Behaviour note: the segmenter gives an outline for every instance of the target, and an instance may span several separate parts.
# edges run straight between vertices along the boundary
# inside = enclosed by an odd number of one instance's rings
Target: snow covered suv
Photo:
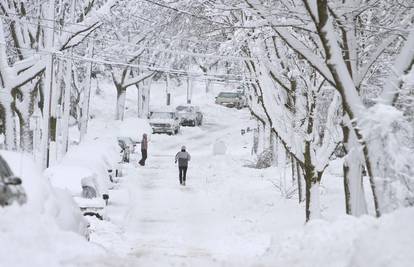
[[[153,131],[153,133],[166,133],[170,135],[179,133],[180,127],[180,121],[175,111],[151,111],[149,117],[149,121]]]
[[[188,105],[179,105],[181,106],[177,106],[176,111],[177,109],[178,116],[180,120],[180,124],[183,126],[199,126],[202,124],[203,116],[198,106]]]
[[[236,107],[234,108],[240,109],[245,106],[245,102],[244,98],[239,94],[241,93],[233,92],[220,92],[218,96],[215,99],[215,103],[221,105],[231,108]]]
[[[22,186],[22,181],[19,177],[15,177],[8,164],[0,154],[0,206],[11,205],[14,201],[21,205],[26,203],[27,199],[26,194]]]

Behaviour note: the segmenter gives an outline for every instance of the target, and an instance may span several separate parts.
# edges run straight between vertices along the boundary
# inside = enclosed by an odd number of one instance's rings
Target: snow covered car
[[[170,135],[176,134],[179,132],[180,128],[180,121],[175,111],[151,111],[149,117],[149,121],[153,131],[153,133],[166,133]]]
[[[240,109],[245,105],[244,100],[239,93],[235,92],[220,92],[218,96],[215,99],[215,103],[223,106],[231,108],[236,107],[234,108]]]
[[[200,126],[202,123],[203,119],[203,115],[200,110],[201,109],[197,106],[189,105],[180,105],[176,107],[177,114],[180,120],[180,125],[185,126]]]
[[[8,164],[0,154],[0,206],[5,206],[10,205],[15,202],[21,205],[26,203],[27,199],[25,191],[22,185],[22,180],[14,175]]]
[[[243,108],[248,107],[248,99],[245,93],[245,91],[243,91],[240,90],[236,92],[238,93],[241,100],[241,107]]]
[[[14,176],[21,179],[15,179],[14,183],[22,183],[16,187],[12,185],[20,191],[17,202],[24,203],[19,209],[9,213],[6,211],[1,215],[5,217],[9,215],[13,217],[13,220],[20,220],[20,226],[27,223],[27,229],[38,229],[37,225],[42,225],[47,221],[56,223],[61,230],[74,232],[83,236],[88,239],[90,234],[88,221],[82,215],[73,199],[67,191],[52,186],[42,173],[38,166],[34,161],[31,155],[23,153],[0,150],[0,156],[2,159],[1,165],[2,171],[6,162]],[[20,235],[23,229],[15,229]],[[54,228],[52,233],[57,232]],[[24,188],[24,196],[22,193]],[[46,220],[40,219],[45,218]]]
[[[49,179],[53,186],[69,191],[75,201],[78,205],[81,211],[84,216],[94,216],[101,220],[106,219],[106,203],[109,197],[98,181],[97,175],[89,169],[82,166],[63,164],[59,164],[47,169],[45,173]]]

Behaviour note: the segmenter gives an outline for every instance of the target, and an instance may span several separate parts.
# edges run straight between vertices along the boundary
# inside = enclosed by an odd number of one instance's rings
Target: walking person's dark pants
[[[142,157],[140,161],[139,162],[140,165],[143,166],[145,165],[145,162],[147,158],[147,150],[141,150],[141,153]]]
[[[184,184],[186,180],[187,166],[179,166],[179,174],[180,184]]]

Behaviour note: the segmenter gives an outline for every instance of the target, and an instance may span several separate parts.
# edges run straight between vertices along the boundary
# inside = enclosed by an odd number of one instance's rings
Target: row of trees
[[[413,143],[413,89],[408,77],[413,74],[414,54],[414,8],[409,1],[397,1],[330,0],[257,1],[244,0],[240,1],[223,1],[215,6],[231,20],[238,46],[244,55],[253,58],[245,61],[245,70],[257,79],[251,81],[251,110],[261,122],[265,122],[300,169],[306,184],[306,220],[320,216],[319,205],[319,187],[323,174],[331,159],[343,154],[343,175],[346,213],[358,216],[368,212],[363,182],[365,176],[369,181],[376,216],[402,205],[411,205],[414,194]]]
[[[172,54],[173,49],[178,46],[182,47],[184,42],[173,40],[172,36],[176,35],[186,27],[185,31],[189,32],[189,22],[186,17],[168,8],[164,8],[144,1],[86,0],[37,0],[0,0],[0,134],[5,137],[4,144],[5,148],[11,150],[21,150],[36,153],[33,148],[35,142],[39,148],[44,167],[48,166],[50,161],[58,159],[67,151],[69,142],[68,127],[74,123],[78,125],[81,137],[85,135],[89,118],[90,87],[92,77],[106,78],[112,80],[117,93],[116,111],[115,118],[122,121],[125,107],[125,97],[127,88],[136,87],[142,117],[148,107],[150,77],[173,68],[184,69],[189,64],[190,58]]]
[[[187,78],[197,68],[198,77],[221,79],[235,78],[249,85],[250,111],[259,122],[265,147],[273,147],[290,155],[292,168],[298,175],[297,181],[305,180],[306,220],[319,216],[319,186],[325,170],[334,157],[343,157],[343,173],[346,213],[357,216],[368,213],[363,181],[368,178],[376,216],[400,206],[412,204],[414,192],[413,148],[414,138],[413,78],[414,48],[413,7],[409,0],[392,1],[344,0],[219,0],[212,1],[186,0],[170,2],[160,1],[70,0],[0,0],[0,132],[4,134],[6,149],[33,150],[33,140],[42,139],[42,164],[47,167],[50,157],[59,158],[68,148],[68,127],[72,120],[77,123],[82,136],[86,133],[91,79],[97,76],[112,80],[117,94],[115,119],[123,120],[126,90],[131,87],[138,92],[138,114],[143,117],[147,108],[152,78],[163,78],[168,83],[170,77]],[[41,135],[34,129],[41,124]],[[206,81],[206,92],[210,83]]]

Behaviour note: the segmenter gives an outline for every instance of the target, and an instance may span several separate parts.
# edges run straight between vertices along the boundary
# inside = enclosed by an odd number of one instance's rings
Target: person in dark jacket
[[[147,134],[143,134],[143,136],[141,142],[141,154],[142,156],[140,161],[139,162],[140,165],[143,166],[145,165],[145,162],[147,158],[147,151],[148,147]]]
[[[179,174],[179,176],[180,184],[184,186],[185,186],[186,180],[186,176],[188,165],[188,161],[190,161],[191,157],[189,153],[186,151],[186,147],[184,146],[182,146],[181,151],[178,152],[175,157],[175,162],[176,164],[178,160]]]

